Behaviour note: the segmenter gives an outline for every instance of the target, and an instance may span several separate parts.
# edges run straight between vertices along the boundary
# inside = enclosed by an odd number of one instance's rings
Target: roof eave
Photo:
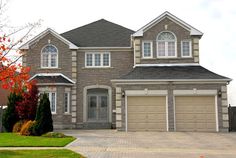
[[[229,82],[233,80],[231,79],[228,78],[224,79],[115,79],[110,81],[115,83],[118,82],[175,82],[173,81],[178,82]]]

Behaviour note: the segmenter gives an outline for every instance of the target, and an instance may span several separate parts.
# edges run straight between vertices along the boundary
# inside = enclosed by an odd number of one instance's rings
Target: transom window
[[[192,49],[191,45],[191,41],[189,40],[185,40],[181,42],[181,47],[182,57],[191,57],[191,49]]]
[[[152,58],[152,42],[150,41],[143,41],[142,44],[142,53],[143,51],[142,55],[143,53],[143,58]]]
[[[42,49],[41,56],[41,67],[44,68],[57,68],[58,66],[58,51],[56,47],[50,44],[48,45],[47,45]]]
[[[170,32],[164,32],[160,33],[157,37],[157,56],[160,57],[176,57],[177,55],[177,53],[176,38],[174,34]]]
[[[86,53],[85,56],[85,66],[88,67],[110,67],[110,53],[106,52],[101,52],[97,53],[98,52],[94,53]]]

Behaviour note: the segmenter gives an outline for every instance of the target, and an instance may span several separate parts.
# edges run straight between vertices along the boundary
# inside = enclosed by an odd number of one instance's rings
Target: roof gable
[[[76,45],[80,47],[130,47],[130,40],[131,36],[134,32],[135,31],[126,28],[117,24],[113,23],[103,19],[99,20],[91,23],[77,28],[61,34],[61,36],[62,36],[70,41]]]
[[[59,39],[63,42],[68,45],[70,49],[78,49],[78,47],[74,44],[69,41],[59,34],[50,28],[47,29],[36,36],[21,46],[20,49],[29,49],[29,46],[33,44],[38,40],[44,37],[48,34],[50,33],[55,36],[55,37]]]
[[[147,24],[134,33],[132,36],[143,36],[143,33],[158,23],[165,18],[168,18],[184,28],[190,31],[190,35],[195,35],[202,36],[203,34],[202,32],[193,27],[182,20],[178,18],[172,14],[166,11],[167,12],[165,12]]]

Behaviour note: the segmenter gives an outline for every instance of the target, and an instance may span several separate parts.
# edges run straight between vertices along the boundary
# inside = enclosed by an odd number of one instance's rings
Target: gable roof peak
[[[202,32],[190,25],[177,17],[169,12],[170,11],[166,11],[160,15],[156,18],[141,28],[132,35],[132,36],[136,37],[137,36],[143,36],[143,33],[154,25],[158,23],[162,20],[167,17],[176,23],[183,27],[188,29],[190,31],[190,35],[194,35],[201,36],[204,34]]]
[[[50,28],[48,28],[42,32],[27,42],[25,43],[21,46],[20,47],[19,49],[21,50],[25,49],[29,49],[30,44],[31,45],[39,39],[43,38],[45,36],[49,33],[50,33],[56,37],[69,46],[70,49],[78,49],[78,47],[74,44],[72,43],[68,40],[62,36],[52,29]]]

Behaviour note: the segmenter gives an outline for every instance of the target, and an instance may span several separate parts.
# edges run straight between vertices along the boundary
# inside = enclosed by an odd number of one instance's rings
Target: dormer
[[[192,63],[199,64],[199,39],[202,37],[203,33],[198,30],[175,16],[168,12],[165,12],[159,16],[149,23],[141,28],[132,35],[132,39],[134,48],[134,65],[145,64],[188,64]]]

